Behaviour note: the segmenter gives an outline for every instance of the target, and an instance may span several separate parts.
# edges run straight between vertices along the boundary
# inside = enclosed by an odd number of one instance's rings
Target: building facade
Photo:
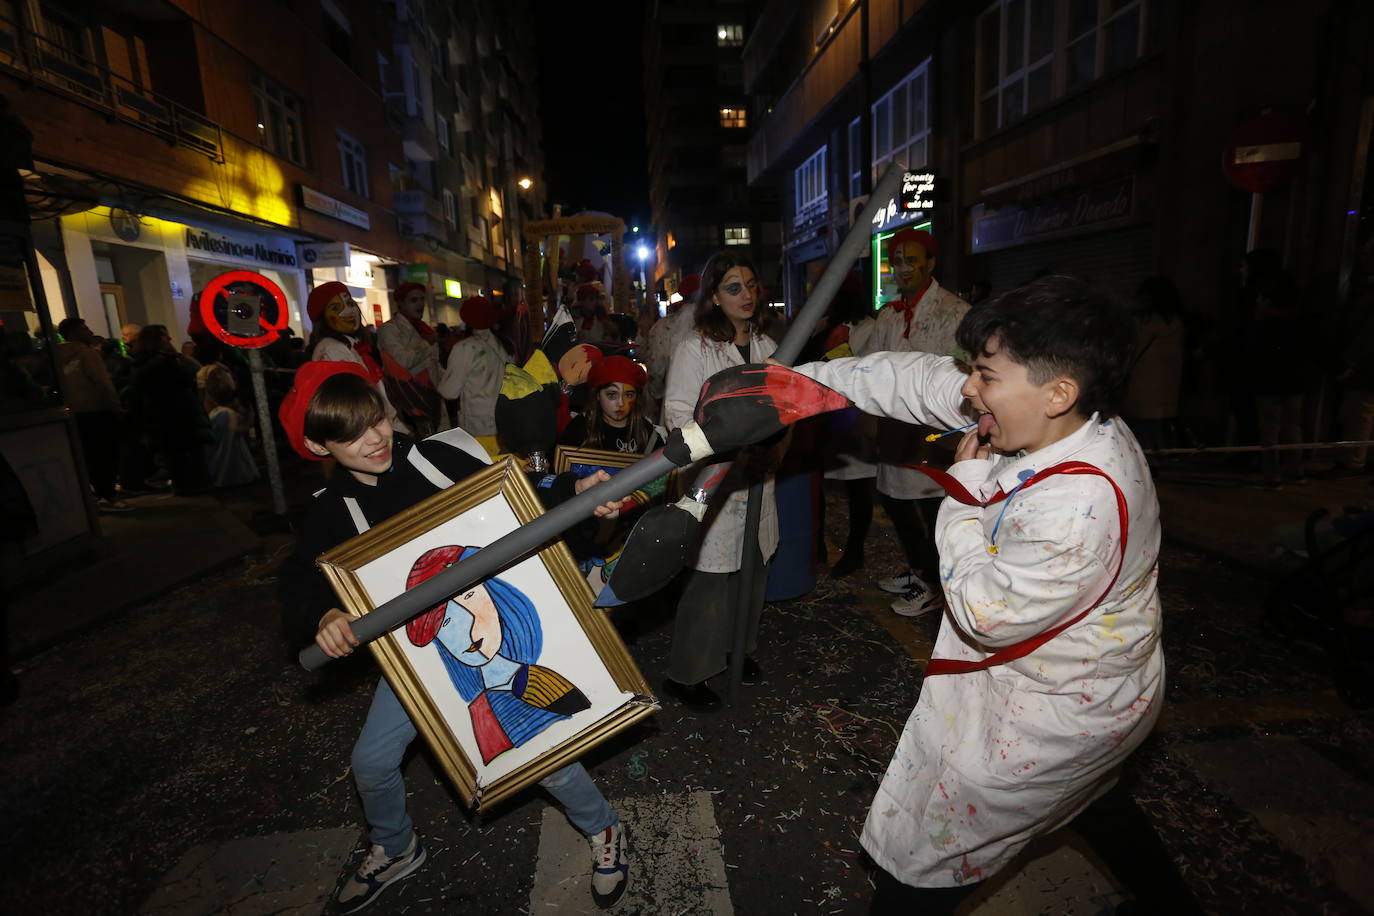
[[[942,246],[937,275],[947,287],[965,290],[977,279],[990,280],[995,295],[1044,271],[1082,275],[1128,299],[1142,278],[1158,272],[1174,278],[1193,310],[1217,317],[1235,285],[1236,268],[1247,247],[1275,247],[1328,315],[1340,310],[1360,281],[1357,252],[1370,238],[1374,215],[1368,208],[1370,128],[1374,100],[1374,70],[1360,45],[1374,28],[1371,5],[1337,0],[1302,6],[1270,1],[1185,3],[1180,0],[808,0],[767,4],[744,51],[744,77],[751,107],[762,113],[747,149],[750,182],[780,192],[784,271],[789,297],[805,295],[888,162],[935,179],[929,207],[911,213],[885,206],[886,219],[869,228],[878,241],[900,223],[928,224]],[[1303,136],[1251,145],[1287,158],[1290,179],[1259,197],[1228,182],[1221,165],[1237,128],[1269,111],[1301,124]],[[881,245],[874,245],[866,265],[877,305],[886,297]]]
[[[679,0],[654,0],[645,11],[644,81],[648,135],[651,214],[657,249],[655,281],[672,289],[682,276],[698,272],[713,251],[736,246],[747,248],[759,267],[762,283],[776,294],[778,288],[778,257],[781,239],[774,188],[764,184],[750,187],[746,171],[746,143],[756,114],[745,93],[741,53],[753,28],[759,3],[737,0],[690,3]]]
[[[331,279],[344,282],[374,324],[389,319],[397,284],[417,279],[430,284],[434,320],[456,323],[462,296],[479,292],[514,301],[522,295],[521,222],[544,211],[534,55],[521,33],[530,11],[529,1],[351,0],[254,1],[210,5],[178,0],[66,3],[61,0],[0,0],[0,85],[9,177],[18,165],[29,222],[9,226],[0,254],[0,312],[7,372],[18,365],[35,383],[33,396],[6,399],[0,413],[0,448],[26,482],[52,481],[41,538],[25,546],[33,554],[96,527],[51,352],[60,319],[80,316],[99,337],[118,337],[123,324],[165,324],[176,345],[187,339],[195,297],[219,273],[238,268],[261,272],[283,289],[293,330],[309,335],[306,301],[310,288]],[[31,268],[18,255],[29,239],[36,254]],[[32,160],[10,154],[31,140]]]

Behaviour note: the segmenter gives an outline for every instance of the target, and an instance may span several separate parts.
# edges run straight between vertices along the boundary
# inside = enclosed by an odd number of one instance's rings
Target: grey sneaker
[[[891,578],[880,580],[875,584],[882,590],[892,594],[903,595],[917,583],[921,582],[920,578],[913,570],[907,570]]]
[[[629,884],[629,861],[624,826],[618,823],[588,838],[593,858],[591,889],[592,897],[597,906],[604,909],[613,907],[621,898]]]
[[[921,580],[917,579],[903,597],[891,603],[891,610],[897,615],[910,618],[919,617],[939,607],[942,601],[940,592],[932,588]]]
[[[339,913],[352,913],[362,909],[375,900],[387,886],[411,874],[425,861],[427,854],[417,835],[412,834],[411,842],[399,856],[388,856],[381,845],[373,845],[355,873],[349,877],[338,895]]]

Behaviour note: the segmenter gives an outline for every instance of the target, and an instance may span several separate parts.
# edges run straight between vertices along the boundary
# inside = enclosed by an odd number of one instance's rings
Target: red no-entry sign
[[[1230,137],[1223,155],[1223,169],[1228,180],[1237,187],[1255,193],[1271,190],[1292,180],[1306,151],[1307,135],[1305,121],[1292,115],[1268,112],[1240,125]]]
[[[266,346],[279,338],[281,329],[287,327],[289,319],[288,304],[280,287],[271,280],[258,273],[240,270],[223,273],[213,279],[201,293],[199,305],[200,316],[209,330],[222,341],[232,346],[251,349]],[[222,295],[227,305],[217,309],[216,304]],[[233,320],[240,312],[247,318],[246,322]]]

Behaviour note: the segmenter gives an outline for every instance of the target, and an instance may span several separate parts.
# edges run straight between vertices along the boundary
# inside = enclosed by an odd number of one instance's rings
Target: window
[[[1108,74],[1140,58],[1150,41],[1147,0],[999,0],[980,15],[976,29],[978,95],[977,126],[981,136],[1016,122],[1070,89]]]
[[[1070,0],[1066,81],[1069,88],[1077,86],[1129,64],[1143,53],[1145,44],[1144,13],[1144,0]]]
[[[750,228],[746,225],[727,225],[724,230],[724,244],[727,246],[746,245],[750,244]]]
[[[1055,7],[1057,0],[1001,0],[980,16],[978,27],[980,90],[979,127],[984,133],[1013,123],[1048,102],[1054,94]]]
[[[346,62],[352,64],[352,46],[351,25],[347,16],[333,0],[322,0],[323,24],[323,35],[326,45],[339,57]]]
[[[722,24],[717,26],[717,47],[741,47],[744,42],[744,28],[742,24]]]
[[[728,128],[743,128],[747,126],[747,117],[746,110],[742,108],[720,108],[720,121],[721,127]]]
[[[337,131],[338,144],[344,186],[349,190],[363,197],[368,196],[368,186],[365,150],[361,142],[343,131]]]
[[[436,112],[436,137],[440,148],[446,152],[450,151],[452,143],[452,129],[450,123],[446,117]]]
[[[848,129],[848,160],[849,166],[848,195],[851,200],[858,198],[862,193],[862,172],[863,168],[861,138],[861,119],[855,118],[850,123]]]
[[[447,223],[451,226],[457,226],[458,220],[456,201],[455,197],[451,191],[447,189],[443,189],[441,195],[442,202]]]
[[[299,164],[304,164],[303,132],[300,101],[295,95],[264,76],[257,76],[254,81],[254,91],[258,138],[260,144],[274,154]]]
[[[878,174],[889,161],[896,161],[908,169],[918,169],[927,163],[930,131],[928,97],[928,77],[929,59],[920,65],[873,105],[872,113],[873,133],[873,157],[874,175]],[[857,134],[852,125],[851,132]]]
[[[727,145],[720,148],[721,166],[728,170],[739,170],[746,168],[746,148],[742,145]]]
[[[824,212],[827,199],[826,170],[826,158],[827,148],[823,146],[794,171],[794,220],[799,222]]]

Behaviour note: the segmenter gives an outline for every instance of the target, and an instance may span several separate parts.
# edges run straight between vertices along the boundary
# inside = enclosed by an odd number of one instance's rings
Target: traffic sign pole
[[[248,352],[261,440],[272,494],[274,512],[278,517],[286,515],[286,506],[283,484],[275,441],[275,437],[264,377],[264,366],[260,348],[251,348]]]

